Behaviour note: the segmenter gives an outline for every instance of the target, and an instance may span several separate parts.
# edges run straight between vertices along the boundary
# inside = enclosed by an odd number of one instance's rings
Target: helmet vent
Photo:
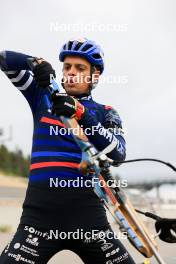
[[[100,54],[93,54],[92,57],[96,59],[101,59],[101,58]]]
[[[81,47],[82,43],[79,42],[75,47],[74,50],[76,51]]]
[[[74,41],[69,41],[68,46],[68,50],[71,50],[73,42]]]
[[[85,45],[82,49],[82,51],[86,51],[92,47],[92,45],[90,44]]]

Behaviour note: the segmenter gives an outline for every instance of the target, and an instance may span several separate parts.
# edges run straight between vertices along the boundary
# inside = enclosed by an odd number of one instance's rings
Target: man
[[[80,149],[70,133],[61,133],[65,128],[60,119],[61,115],[76,118],[85,131],[89,128],[89,139],[99,151],[109,147],[108,157],[121,161],[125,159],[125,142],[123,135],[120,117],[114,109],[108,106],[99,104],[92,100],[91,93],[104,69],[103,55],[99,46],[95,43],[86,39],[75,39],[67,42],[60,51],[59,59],[63,64],[63,75],[62,84],[67,94],[55,93],[52,97],[52,111],[48,111],[48,102],[51,97],[48,87],[51,82],[51,76],[55,76],[55,72],[50,64],[42,59],[9,51],[2,52],[0,57],[1,67],[11,81],[22,93],[27,100],[33,113],[34,125],[33,143],[28,187],[23,207],[23,211],[18,229],[12,241],[5,249],[0,258],[0,264],[14,263],[17,258],[19,263],[33,263],[42,264],[47,263],[54,254],[64,249],[68,249],[79,255],[83,262],[87,264],[134,263],[128,253],[119,240],[112,236],[113,232],[107,220],[105,209],[93,190],[93,186],[87,187],[86,181],[91,179],[91,174],[87,178],[78,170],[82,155]],[[51,235],[53,234],[73,232],[82,230],[83,236],[75,240],[73,234],[68,238],[62,239]],[[31,72],[28,63],[29,58],[38,63]],[[77,179],[81,185],[74,187],[73,183],[64,187],[61,185]],[[95,235],[88,238],[84,235],[88,232]],[[52,182],[57,179],[58,186]],[[58,128],[58,134],[52,132]]]

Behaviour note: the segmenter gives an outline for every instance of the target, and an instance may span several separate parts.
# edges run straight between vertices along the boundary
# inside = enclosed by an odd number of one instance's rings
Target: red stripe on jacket
[[[66,167],[78,169],[80,165],[79,163],[67,162],[38,162],[40,163],[35,163],[30,165],[30,170],[42,168],[47,167]]]
[[[46,117],[42,117],[40,120],[40,122],[46,123],[54,125],[59,125],[57,126],[65,127],[65,125],[61,122],[58,120],[53,119]]]

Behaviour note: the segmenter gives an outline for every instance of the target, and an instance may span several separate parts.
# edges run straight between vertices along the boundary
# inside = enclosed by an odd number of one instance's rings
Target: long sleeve
[[[10,51],[4,51],[0,52],[0,67],[1,69],[6,75],[15,87],[21,92],[28,102],[30,106],[33,113],[35,112],[40,100],[42,91],[39,87],[36,87],[36,83],[31,72],[27,62],[27,59],[32,57],[33,56],[23,54],[21,53]]]

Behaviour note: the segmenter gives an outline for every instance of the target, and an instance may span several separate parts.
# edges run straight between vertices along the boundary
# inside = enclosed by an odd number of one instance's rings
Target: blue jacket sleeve
[[[122,161],[125,159],[126,155],[126,145],[123,133],[121,120],[118,114],[113,108],[109,108],[108,110],[105,110],[105,117],[103,122],[101,124],[99,121],[95,116],[90,115],[87,109],[86,108],[85,113],[83,117],[79,122],[79,124],[83,126],[84,130],[84,131],[87,135],[89,139],[99,151],[106,150],[107,156],[113,160]],[[88,131],[89,129],[89,133],[87,133]]]
[[[36,83],[31,72],[27,62],[27,58],[31,58],[32,56],[19,53],[11,51],[3,51],[1,52],[0,53],[0,67],[1,69],[6,75],[15,87],[21,92],[28,102],[30,106],[33,113],[35,112],[40,100],[42,92],[42,88],[36,87]]]

